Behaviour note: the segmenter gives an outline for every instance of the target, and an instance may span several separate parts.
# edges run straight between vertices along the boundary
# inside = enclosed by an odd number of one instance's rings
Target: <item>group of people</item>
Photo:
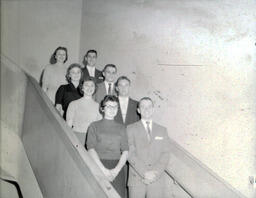
[[[72,129],[93,159],[106,177],[112,184],[121,197],[140,198],[159,198],[163,197],[164,189],[164,171],[168,164],[169,158],[169,139],[166,128],[155,123],[152,119],[154,111],[154,104],[151,98],[144,97],[138,101],[131,99],[129,93],[131,82],[129,78],[125,76],[120,76],[116,81],[117,67],[113,64],[107,64],[102,71],[96,69],[97,54],[97,50],[88,50],[84,57],[83,65],[75,63],[68,66],[65,64],[68,58],[68,50],[64,47],[58,47],[54,52],[51,59],[51,64],[46,66],[43,73],[42,82],[42,88],[53,103],[60,114],[66,122]],[[126,185],[128,184],[129,193],[126,192]],[[127,168],[127,159],[129,168]]]

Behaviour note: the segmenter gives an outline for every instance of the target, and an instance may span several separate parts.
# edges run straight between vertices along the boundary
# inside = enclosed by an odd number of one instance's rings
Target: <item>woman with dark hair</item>
[[[81,79],[83,78],[82,74],[82,70],[80,65],[76,63],[72,63],[68,68],[66,72],[66,79],[68,83],[69,84],[62,85],[59,87],[56,93],[55,100],[55,105],[57,110],[58,110],[65,120],[66,120],[66,114],[69,103],[82,97],[82,95],[79,90],[79,86],[81,83]]]
[[[99,105],[92,97],[96,90],[96,86],[94,80],[90,78],[86,78],[80,87],[80,91],[82,92],[83,96],[83,97],[70,103],[67,110],[66,119],[67,124],[72,128],[79,139],[83,145],[85,145],[85,141],[87,129],[90,123],[91,123],[102,118],[101,114],[99,112]]]
[[[104,118],[98,121],[91,123],[88,129],[87,136],[86,145],[89,153],[94,160],[107,178],[112,184],[121,197],[125,197],[125,187],[126,189],[125,181],[125,177],[123,167],[127,161],[128,153],[128,143],[125,126],[122,125],[113,120],[116,115],[118,108],[118,100],[116,96],[108,95],[107,94],[101,103],[101,109],[104,115]]]
[[[50,64],[45,67],[43,72],[42,81],[42,88],[53,103],[54,103],[55,99],[55,95],[57,90],[59,86],[63,84],[67,84],[67,82],[65,78],[65,74],[67,69],[66,62],[68,58],[67,48],[63,47],[58,47],[54,52],[51,57],[50,62]]]

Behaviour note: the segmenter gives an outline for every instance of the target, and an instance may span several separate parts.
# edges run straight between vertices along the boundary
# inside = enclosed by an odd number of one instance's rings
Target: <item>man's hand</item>
[[[153,183],[155,180],[157,175],[157,171],[147,171],[144,175],[144,177],[143,182],[147,185]]]
[[[119,171],[117,168],[113,168],[115,169],[111,169],[110,172],[112,176],[113,180],[114,180],[119,173],[120,169]]]

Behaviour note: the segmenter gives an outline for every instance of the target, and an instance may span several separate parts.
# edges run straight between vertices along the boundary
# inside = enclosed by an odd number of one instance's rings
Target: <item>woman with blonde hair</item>
[[[66,121],[68,125],[69,126],[73,129],[78,138],[84,146],[85,142],[87,129],[90,123],[100,119],[102,118],[101,114],[99,112],[99,104],[94,101],[93,96],[96,90],[96,86],[94,80],[90,78],[86,78],[82,84],[81,83],[80,89],[83,95],[83,97],[70,103],[67,110]]]
[[[72,63],[68,68],[66,74],[66,79],[68,83],[69,84],[62,85],[59,87],[56,93],[55,100],[55,105],[57,110],[58,110],[65,120],[66,120],[66,114],[69,103],[82,97],[82,95],[79,90],[79,87],[81,83],[81,81],[83,77],[82,73],[82,69],[80,65],[76,63]]]

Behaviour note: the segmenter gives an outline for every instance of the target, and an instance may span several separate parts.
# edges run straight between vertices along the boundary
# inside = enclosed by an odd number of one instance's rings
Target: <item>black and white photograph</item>
[[[1,36],[1,92],[0,169],[0,198],[256,198],[256,0],[55,0],[0,0]]]

